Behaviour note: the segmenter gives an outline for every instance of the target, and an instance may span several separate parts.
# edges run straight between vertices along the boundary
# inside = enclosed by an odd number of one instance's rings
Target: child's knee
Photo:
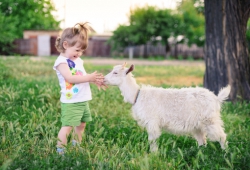
[[[63,126],[62,128],[61,126],[61,131],[68,132],[69,132],[73,129],[72,128],[71,126]]]
[[[77,128],[82,129],[84,129],[86,125],[86,123],[84,122],[80,122],[82,123],[78,126],[77,127]]]

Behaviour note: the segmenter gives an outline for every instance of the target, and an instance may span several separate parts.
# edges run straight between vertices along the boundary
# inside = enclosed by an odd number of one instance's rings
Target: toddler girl
[[[72,142],[76,143],[80,143],[82,139],[82,134],[85,128],[87,122],[91,121],[92,119],[89,107],[88,101],[92,99],[92,97],[89,83],[91,82],[96,84],[100,88],[106,87],[103,84],[103,80],[104,78],[102,74],[95,72],[91,74],[87,74],[83,66],[83,61],[80,57],[83,51],[87,48],[88,42],[88,27],[87,23],[78,23],[73,27],[67,28],[62,32],[61,36],[57,38],[55,46],[60,53],[59,57],[55,61],[53,68],[56,72],[59,82],[61,89],[61,95],[60,99],[61,103],[61,118],[62,126],[59,132],[58,137],[59,139],[57,143],[57,152],[63,155],[64,151],[63,146],[67,144],[67,137],[71,131],[74,126],[74,136],[77,138]]]

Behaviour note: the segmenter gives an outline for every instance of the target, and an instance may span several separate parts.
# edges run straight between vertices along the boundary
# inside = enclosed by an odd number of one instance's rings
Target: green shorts
[[[88,102],[81,102],[77,103],[61,103],[61,118],[62,126],[78,126],[82,123],[80,122],[87,122],[92,121],[91,113],[90,111]]]

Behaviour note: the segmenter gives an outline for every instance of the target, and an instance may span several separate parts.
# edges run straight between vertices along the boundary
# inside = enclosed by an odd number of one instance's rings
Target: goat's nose
[[[108,84],[108,80],[104,77],[103,83],[106,84]]]

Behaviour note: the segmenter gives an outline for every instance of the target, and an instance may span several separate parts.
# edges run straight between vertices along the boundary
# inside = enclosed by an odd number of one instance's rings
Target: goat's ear
[[[122,68],[125,68],[127,64],[125,61],[122,66]]]
[[[133,63],[127,71],[126,70],[126,75],[134,70],[134,66]]]

